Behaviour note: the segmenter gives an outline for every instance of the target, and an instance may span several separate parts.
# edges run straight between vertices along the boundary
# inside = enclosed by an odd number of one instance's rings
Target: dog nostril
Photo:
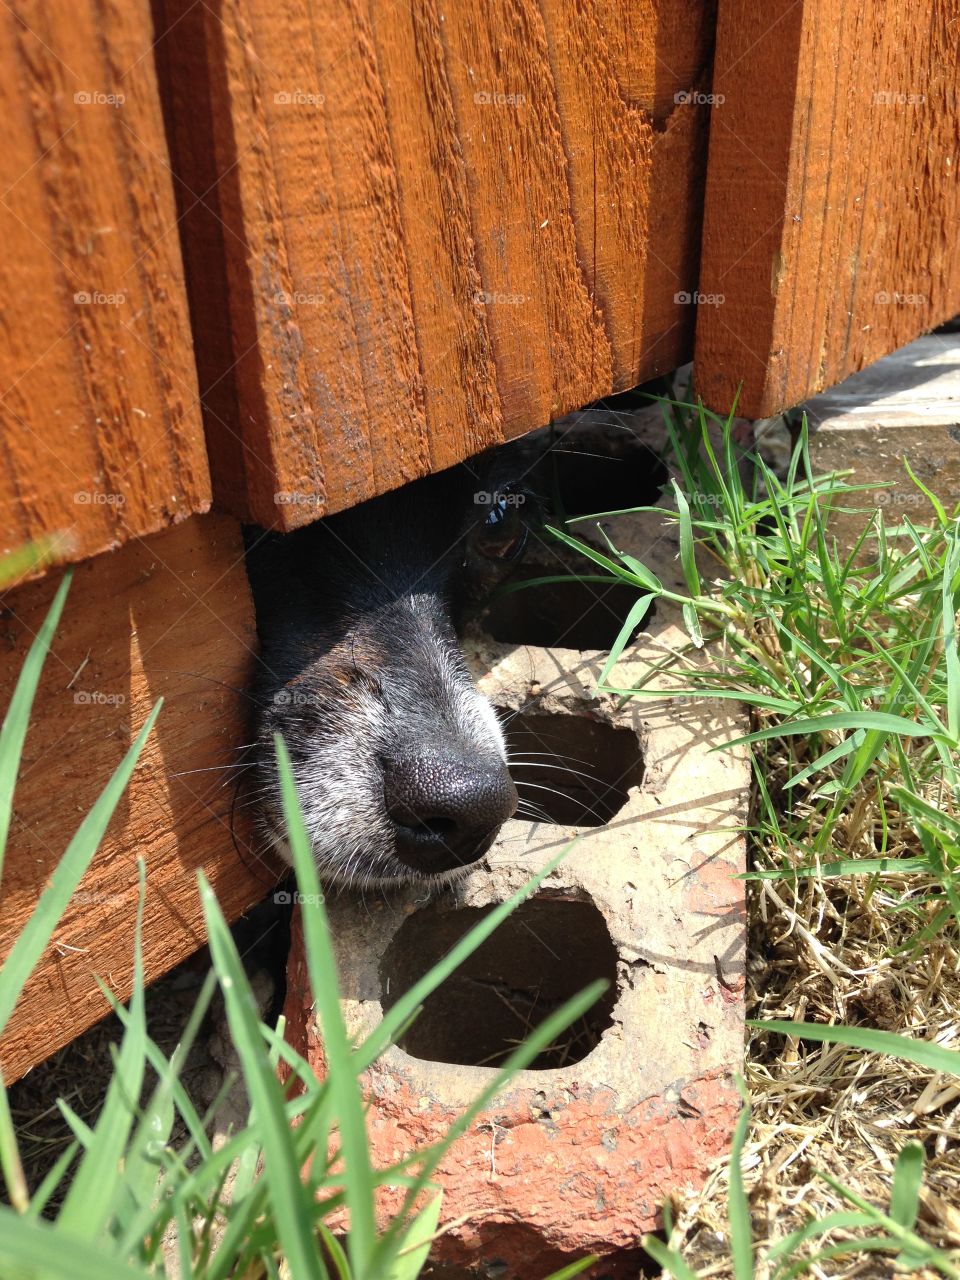
[[[394,823],[396,856],[407,865],[426,873],[438,873],[478,860],[488,849],[502,823],[516,810],[517,798],[515,787],[502,762],[478,763],[456,756],[423,756],[383,762],[385,810]]]
[[[391,816],[395,822],[415,832],[421,832],[425,835],[443,838],[453,835],[457,829],[457,824],[450,818],[437,817],[424,819],[418,819],[412,815],[395,812],[391,812]]]
[[[452,819],[446,818],[433,818],[425,821],[422,825],[422,829],[429,834],[443,838],[455,833],[457,829],[456,823]]]

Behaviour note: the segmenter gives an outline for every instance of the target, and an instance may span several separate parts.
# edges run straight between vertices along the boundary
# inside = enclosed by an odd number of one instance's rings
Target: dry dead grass
[[[741,1162],[757,1245],[757,1277],[767,1276],[766,1247],[810,1222],[851,1206],[817,1173],[821,1170],[873,1205],[887,1207],[896,1155],[910,1138],[923,1143],[926,1163],[918,1231],[944,1250],[960,1249],[960,1081],[895,1058],[838,1045],[816,1045],[753,1029],[746,1047],[745,1077],[754,1116]],[[913,941],[942,895],[938,882],[918,871],[882,876],[815,877],[752,881],[749,892],[748,1017],[869,1026],[960,1049],[960,949],[957,928],[947,928],[919,948]],[[718,1166],[699,1198],[678,1206],[672,1243],[701,1277],[733,1277],[727,1204],[729,1159]],[[880,818],[866,785],[834,832],[829,858],[878,856]],[[854,1249],[849,1257],[810,1266],[808,1274],[833,1280],[902,1275],[891,1258]],[[909,824],[888,833],[887,857],[908,859],[921,853]],[[783,866],[782,848],[753,845],[753,867]],[[769,762],[780,782],[797,768],[785,755]],[[794,866],[809,865],[809,855],[797,850]],[[838,1230],[832,1242],[855,1238]]]

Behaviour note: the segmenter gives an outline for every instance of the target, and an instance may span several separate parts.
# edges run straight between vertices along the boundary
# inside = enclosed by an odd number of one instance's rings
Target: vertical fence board
[[[836,0],[823,4],[779,0],[761,7],[738,0],[720,0],[713,90],[725,98],[712,115],[700,290],[723,298],[723,305],[702,305],[697,316],[697,390],[716,410],[728,410],[742,380],[741,414],[766,417],[840,380],[960,311],[960,256],[956,251],[960,211],[960,105],[956,74],[960,56],[960,4],[923,0],[911,8]]]
[[[58,536],[57,560],[75,560],[172,523],[209,506],[210,490],[176,224],[176,211],[152,56],[152,28],[147,0],[115,5],[79,0],[72,4],[19,0],[0,9],[0,106],[5,124],[0,166],[0,294],[4,298],[0,324],[0,551],[11,551],[27,540]]]
[[[243,518],[287,529],[454,462],[595,398],[675,366],[690,354],[694,309],[673,297],[695,289],[707,111],[684,100],[686,90],[709,88],[713,0],[690,6],[598,0],[571,9],[555,0],[475,0],[450,8],[431,0],[340,0],[318,7],[303,0],[154,0],[160,73],[184,221],[187,268],[217,499]]]
[[[25,746],[0,894],[0,963],[8,952],[72,836],[160,695],[164,706],[107,834],[0,1040],[0,1068],[8,1082],[108,1012],[93,975],[101,976],[121,1000],[130,995],[138,856],[147,866],[144,956],[148,981],[158,977],[201,945],[205,938],[195,873],[204,867],[230,919],[266,894],[273,871],[257,859],[244,807],[232,813],[238,747],[247,740],[246,688],[255,650],[255,631],[239,528],[232,518],[210,514],[77,566],[63,616],[44,669]],[[4,643],[0,674],[0,702],[7,704],[23,660],[58,584],[48,578],[0,596]]]

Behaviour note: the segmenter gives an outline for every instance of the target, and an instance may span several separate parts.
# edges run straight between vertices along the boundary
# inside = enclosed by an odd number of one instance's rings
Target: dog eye
[[[528,535],[528,529],[521,510],[523,495],[511,492],[493,493],[486,515],[476,532],[475,544],[478,551],[487,558],[504,561],[518,559],[525,547]]]

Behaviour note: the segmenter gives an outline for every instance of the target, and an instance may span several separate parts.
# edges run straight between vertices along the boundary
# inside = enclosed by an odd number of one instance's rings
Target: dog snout
[[[476,861],[488,850],[501,825],[516,811],[518,795],[505,766],[499,761],[476,763],[455,756],[423,755],[384,762],[384,791],[386,810],[394,825],[397,858],[411,869],[424,874],[442,873]]]

